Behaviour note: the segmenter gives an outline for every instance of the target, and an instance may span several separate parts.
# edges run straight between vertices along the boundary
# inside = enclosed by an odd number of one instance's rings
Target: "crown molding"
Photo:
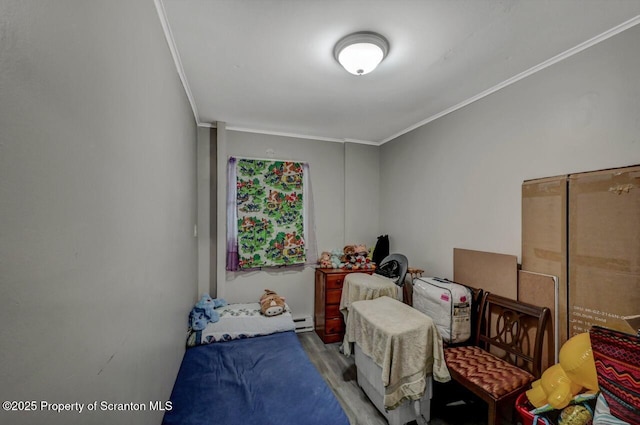
[[[591,47],[616,35],[640,23],[640,14],[633,18],[561,53],[506,80],[476,95],[445,110],[413,125],[381,141],[380,145],[384,144],[424,125],[466,106],[514,83],[534,74],[550,66],[566,59]]]
[[[173,35],[167,18],[165,9],[162,0],[154,0],[155,5],[163,30],[169,48],[178,74],[181,81],[193,113],[197,126],[207,126],[200,122],[196,103],[189,85]]]
[[[356,143],[369,145],[380,146],[420,127],[458,110],[551,66],[604,41],[628,29],[640,24],[640,14],[598,35],[567,50],[504,81],[474,96],[408,127],[378,142],[345,138],[341,139],[335,138],[273,131],[237,126],[227,126],[227,130],[305,139],[326,141],[340,143]],[[215,123],[205,123],[200,121],[197,107],[184,70],[168,21],[162,0],[154,0],[157,12],[178,73],[192,110],[197,126],[211,128],[216,128]]]
[[[380,146],[379,142],[347,138],[341,139],[336,138],[293,133],[266,130],[232,125],[227,124],[226,130],[233,131],[238,131],[259,134],[271,135],[285,137],[325,141],[339,143],[353,143],[369,145]],[[217,128],[216,123],[199,123],[198,126],[208,128]]]
[[[254,133],[286,137],[305,139],[312,140],[329,141],[327,142],[343,143],[347,140],[343,139],[339,139],[335,138],[292,133],[266,130],[246,127],[236,126],[227,124],[226,130]]]

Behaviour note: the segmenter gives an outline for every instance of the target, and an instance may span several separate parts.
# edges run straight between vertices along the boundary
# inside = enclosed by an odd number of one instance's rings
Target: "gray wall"
[[[521,255],[521,185],[524,180],[569,173],[640,164],[640,53],[640,25],[620,34],[468,106],[387,143],[381,147],[381,179],[384,196],[380,213],[381,227],[390,234],[392,248],[407,254],[413,266],[424,268],[427,274],[452,278],[453,247],[457,247]]]
[[[197,187],[198,199],[197,203],[198,207],[197,227],[198,249],[198,294],[207,293],[215,297],[215,291],[212,290],[210,275],[210,261],[212,257],[211,248],[211,231],[210,227],[211,219],[211,166],[212,162],[210,158],[211,147],[211,129],[204,127],[198,127],[197,132]]]
[[[341,248],[347,243],[374,243],[378,232],[377,197],[377,186],[367,184],[368,180],[378,182],[378,164],[377,147],[366,146],[360,147],[339,143],[251,133],[236,131],[226,131],[226,151],[222,161],[230,156],[268,158],[267,150],[273,150],[273,158],[305,161],[309,163],[313,198],[315,209],[315,223],[318,253]],[[313,314],[314,290],[314,267],[300,267],[268,271],[226,273],[224,285],[218,284],[218,295],[231,302],[256,302],[265,288],[273,289],[286,297],[295,317]],[[218,249],[225,249],[224,238],[220,239]],[[218,207],[218,214],[225,214],[224,208]],[[350,181],[351,175],[362,180]],[[364,204],[359,200],[367,200]]]
[[[17,0],[0,2],[0,400],[29,400],[70,403],[77,402],[145,403],[168,400],[184,349],[186,315],[197,296],[197,245],[192,233],[196,218],[196,126],[174,66],[153,2],[121,0],[100,2]],[[0,411],[0,424],[159,424],[162,412],[19,413]]]
[[[374,247],[380,230],[379,221],[379,186],[380,182],[379,157],[380,148],[375,146],[351,143],[345,143],[345,242],[350,243],[365,243],[367,247]]]

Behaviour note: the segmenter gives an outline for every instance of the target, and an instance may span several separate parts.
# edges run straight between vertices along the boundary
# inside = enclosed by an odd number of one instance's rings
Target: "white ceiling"
[[[640,0],[290,0],[154,0],[199,125],[207,126],[216,122],[225,122],[228,129],[297,136],[314,139],[381,144],[582,50],[640,22]],[[363,30],[375,31],[385,36],[390,42],[390,53],[373,73],[359,77],[348,73],[333,59],[333,47],[338,40],[349,33]]]

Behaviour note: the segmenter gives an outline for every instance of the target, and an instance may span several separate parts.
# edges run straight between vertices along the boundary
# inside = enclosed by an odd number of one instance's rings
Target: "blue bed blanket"
[[[295,333],[288,331],[265,336],[221,342],[192,348],[186,351],[171,396],[172,410],[165,413],[162,425],[205,425],[209,424],[224,425],[254,424],[269,425],[348,425],[349,421],[334,395],[305,353]]]

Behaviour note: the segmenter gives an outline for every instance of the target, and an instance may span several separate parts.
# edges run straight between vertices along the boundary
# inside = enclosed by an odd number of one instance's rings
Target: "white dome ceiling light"
[[[378,65],[387,55],[389,48],[389,43],[383,36],[374,32],[364,31],[350,34],[338,41],[334,49],[334,58],[350,73],[357,76],[364,75],[374,70]]]

